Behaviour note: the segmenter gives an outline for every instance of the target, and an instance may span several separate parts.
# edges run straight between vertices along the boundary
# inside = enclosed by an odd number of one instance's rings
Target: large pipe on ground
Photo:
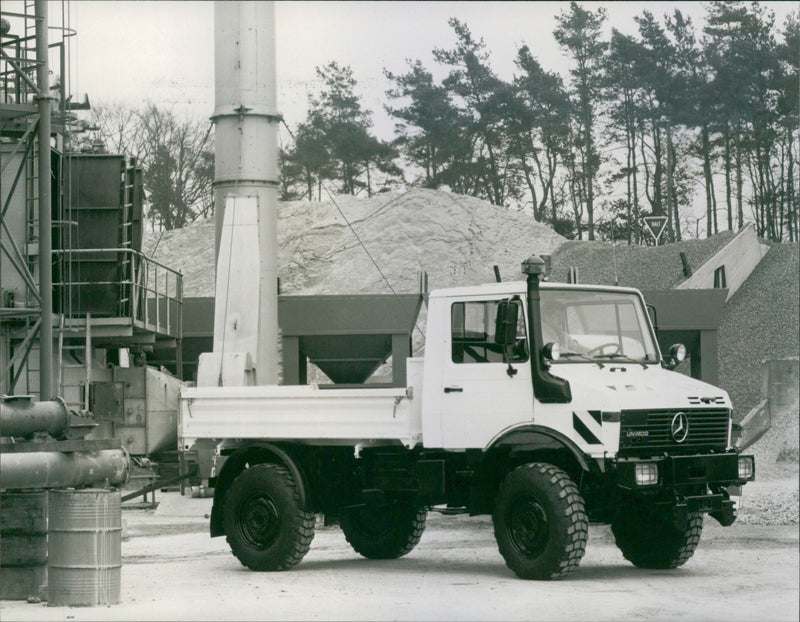
[[[35,402],[27,397],[23,398],[6,398],[0,400],[0,436],[7,437],[26,437],[38,432],[45,432],[55,437],[59,435],[69,427],[70,415],[64,401],[60,399],[41,402]]]
[[[226,199],[230,197],[256,197],[258,204],[258,229],[260,266],[258,320],[257,351],[253,353],[256,360],[256,384],[278,384],[277,253],[277,193],[279,188],[277,137],[281,118],[277,110],[275,64],[274,3],[253,1],[234,2],[218,1],[215,5],[215,109],[212,119],[215,124],[215,194],[216,250],[218,255],[225,213]]]
[[[75,487],[100,484],[107,481],[109,485],[119,486],[127,481],[130,462],[127,452],[123,449],[115,449],[92,452],[68,452],[0,453],[0,489],[11,490],[41,488]]]

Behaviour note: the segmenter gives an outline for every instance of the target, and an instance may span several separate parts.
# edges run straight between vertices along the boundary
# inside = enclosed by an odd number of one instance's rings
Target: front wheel
[[[379,507],[364,506],[345,511],[341,517],[340,523],[346,539],[357,553],[369,559],[396,559],[409,553],[420,541],[426,522],[426,512],[410,504],[398,503]]]
[[[637,567],[647,569],[673,569],[683,565],[691,558],[699,543],[703,524],[703,514],[690,512],[684,525],[677,525],[668,517],[658,513],[652,508],[631,503],[618,513],[611,526],[617,546],[625,558]]]
[[[494,531],[499,550],[509,568],[523,579],[549,580],[566,576],[577,568],[585,552],[588,533],[588,521],[583,500],[577,487],[567,474],[555,466],[543,463],[530,463],[516,468],[507,475],[500,488],[493,513]]]
[[[305,511],[300,502],[299,485],[285,467],[272,464],[258,464],[244,471],[235,479],[226,497],[223,514],[224,527],[228,542],[234,555],[248,568],[258,571],[272,571],[285,570],[299,563],[308,551],[314,535],[315,515]]]

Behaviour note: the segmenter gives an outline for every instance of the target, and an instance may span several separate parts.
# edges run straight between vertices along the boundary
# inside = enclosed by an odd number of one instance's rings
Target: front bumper
[[[607,466],[616,474],[616,485],[628,494],[650,498],[655,505],[670,508],[677,516],[689,513],[707,513],[726,526],[732,524],[735,519],[734,504],[727,489],[732,486],[740,486],[755,478],[755,466],[751,456],[740,456],[736,451],[717,454],[702,454],[675,456],[664,456],[647,459],[620,459]],[[751,464],[744,478],[740,469],[740,457]],[[649,477],[642,477],[641,473],[647,473]],[[657,471],[657,476],[653,476],[654,467]]]
[[[611,461],[607,466],[609,471],[616,472],[616,485],[629,490],[673,490],[687,493],[710,486],[742,485],[754,479],[755,471],[754,466],[749,477],[741,477],[739,467],[740,456],[736,451],[718,454],[703,454],[655,457],[648,459],[623,459]],[[651,478],[644,484],[637,479],[637,470],[646,464],[655,466],[657,470],[657,477]]]

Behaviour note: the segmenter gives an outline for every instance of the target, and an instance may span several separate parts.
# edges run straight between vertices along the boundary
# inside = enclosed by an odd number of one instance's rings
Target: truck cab
[[[524,302],[525,284],[519,281],[434,291],[429,300],[429,334],[444,336],[435,346],[429,342],[425,356],[424,387],[442,387],[441,391],[425,391],[422,406],[423,433],[426,446],[450,449],[489,448],[498,438],[519,427],[533,424],[558,432],[571,441],[578,450],[601,466],[607,458],[622,454],[641,457],[649,451],[685,454],[697,450],[723,451],[730,446],[730,399],[724,390],[671,370],[674,362],[661,354],[641,293],[632,288],[544,283],[540,286],[542,363],[550,375],[564,380],[569,386],[569,400],[539,399],[535,396],[531,358],[530,311]],[[496,333],[510,304],[516,307],[516,329],[508,344]],[[657,419],[643,416],[648,411],[659,411]]]

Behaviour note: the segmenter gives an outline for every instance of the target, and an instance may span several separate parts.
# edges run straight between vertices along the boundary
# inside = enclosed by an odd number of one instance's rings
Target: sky
[[[385,113],[386,91],[394,85],[384,77],[384,68],[396,74],[407,71],[407,59],[420,61],[440,81],[448,71],[433,60],[434,48],[453,48],[457,39],[447,20],[454,16],[468,25],[475,39],[483,39],[490,56],[490,64],[501,79],[510,80],[515,72],[514,60],[520,47],[526,43],[545,70],[557,72],[566,78],[571,65],[552,37],[558,15],[569,10],[569,2],[409,1],[323,2],[281,1],[275,3],[278,109],[291,129],[305,120],[309,93],[318,94],[320,86],[314,70],[334,60],[352,68],[363,108],[372,111],[375,136],[386,141],[393,139],[394,121]],[[50,5],[51,42],[61,37],[57,28],[68,27],[78,33],[66,41],[71,60],[67,86],[78,102],[85,92],[93,104],[119,101],[135,106],[149,100],[205,124],[214,111],[214,1],[52,0]],[[607,10],[606,35],[614,28],[629,35],[638,35],[634,17],[649,9],[663,23],[663,16],[677,9],[694,21],[697,33],[702,32],[705,10],[701,1],[621,2],[582,1],[583,7],[594,10],[601,6]],[[778,31],[789,13],[798,9],[798,2],[761,2],[775,14]],[[699,185],[692,204],[698,234],[702,233],[704,204]],[[2,0],[3,11],[24,11],[24,0]],[[285,129],[281,128],[281,145],[290,141]]]
[[[390,82],[383,75],[384,68],[399,74],[406,70],[406,59],[420,59],[438,80],[447,72],[433,61],[432,49],[454,47],[455,36],[447,21],[454,16],[467,24],[475,37],[484,39],[494,69],[502,79],[510,79],[514,71],[513,60],[521,44],[527,44],[545,69],[567,75],[569,64],[552,37],[557,14],[568,10],[568,2],[291,2],[276,2],[276,39],[278,106],[290,128],[305,119],[309,92],[319,91],[314,69],[334,60],[353,69],[363,107],[372,110],[376,136],[391,140],[393,123],[383,110]],[[209,118],[214,108],[213,42],[214,2],[132,1],[59,0],[50,3],[51,26],[70,26],[78,35],[68,40],[72,59],[69,83],[77,100],[86,92],[92,102],[124,101],[133,104],[147,100],[172,107],[200,121]],[[634,17],[646,9],[660,16],[676,8],[693,17],[700,30],[704,11],[701,2],[582,2],[586,8],[606,7],[608,14],[607,27],[635,35]],[[794,2],[764,2],[776,13],[778,25],[798,4]],[[22,10],[20,0],[3,0],[4,10]]]

